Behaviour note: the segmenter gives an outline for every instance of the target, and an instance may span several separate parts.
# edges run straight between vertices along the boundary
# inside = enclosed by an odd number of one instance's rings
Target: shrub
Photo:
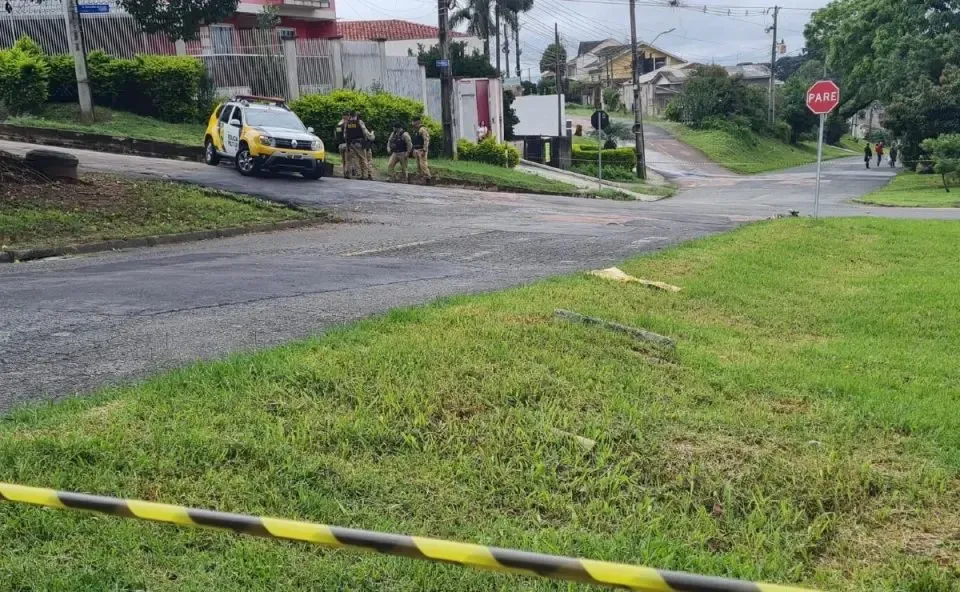
[[[459,160],[480,162],[500,166],[505,165],[509,168],[515,168],[519,162],[520,155],[518,150],[510,144],[500,143],[493,137],[488,137],[477,144],[464,139],[459,140],[457,144]]]
[[[767,126],[767,100],[763,91],[758,87],[747,85],[741,78],[729,76],[724,68],[719,66],[699,66],[691,74],[682,92],[668,107],[666,114],[668,119],[685,122],[696,128],[705,127],[705,121],[714,118],[730,119],[738,116],[743,118],[749,128],[757,132],[763,132]]]
[[[78,93],[74,60],[71,55],[57,55],[46,58],[49,69],[48,100],[54,102],[78,102]]]
[[[424,105],[414,100],[382,92],[372,94],[354,90],[343,89],[324,95],[314,94],[306,95],[291,103],[291,108],[301,119],[305,125],[314,127],[317,135],[328,145],[334,145],[334,130],[345,110],[358,110],[367,127],[376,134],[376,149],[385,152],[385,145],[391,131],[393,122],[400,121],[408,126],[408,131],[415,132],[409,128],[413,119],[424,115]],[[435,156],[442,150],[442,130],[440,125],[424,116],[424,122],[431,134],[430,153]]]
[[[943,134],[935,138],[927,138],[921,144],[922,148],[931,158],[933,162],[933,171],[941,176],[945,190],[949,192],[950,181],[955,181],[960,174],[960,134]]]
[[[628,168],[619,166],[608,166],[604,163],[602,170],[602,179],[613,181],[637,182],[638,180],[634,171]],[[572,167],[572,171],[588,176],[598,178],[598,167],[596,162],[591,163],[579,163]]]
[[[93,102],[97,104],[111,107],[114,99],[117,94],[114,87],[113,70],[114,63],[122,60],[116,60],[102,50],[95,50],[88,53],[87,58],[87,70]],[[76,78],[74,73],[73,84],[76,88]]]
[[[40,45],[27,35],[23,35],[13,44],[12,48],[19,50],[26,54],[36,57],[41,57],[45,55]]]
[[[200,81],[204,73],[204,65],[196,58],[184,56],[161,56],[139,55],[134,59],[137,63],[137,77],[143,93],[150,97],[151,103],[149,115],[168,121],[175,122],[197,121],[199,118],[197,101],[200,89]]]
[[[779,140],[786,143],[790,143],[794,138],[794,130],[790,124],[779,119],[775,124],[773,132],[774,136]]]
[[[634,147],[623,147],[614,149],[606,149],[602,150],[602,162],[605,170],[607,166],[628,168],[632,170],[636,165],[636,152]],[[572,148],[572,160],[577,165],[596,164],[597,158],[597,146],[574,145]]]
[[[49,69],[44,56],[15,47],[8,50],[0,51],[0,100],[10,114],[17,114],[36,110],[42,107],[48,97]]]

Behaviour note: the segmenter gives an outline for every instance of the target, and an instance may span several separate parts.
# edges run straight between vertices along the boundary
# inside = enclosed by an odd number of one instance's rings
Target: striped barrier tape
[[[333,548],[350,548],[509,573],[570,581],[649,592],[812,592],[806,589],[704,576],[608,562],[548,555],[443,540],[352,529],[313,523],[212,511],[157,503],[75,493],[4,483],[0,483],[0,500],[63,509],[85,510],[122,517],[187,526],[198,526],[231,530],[238,533],[268,538],[306,542]]]

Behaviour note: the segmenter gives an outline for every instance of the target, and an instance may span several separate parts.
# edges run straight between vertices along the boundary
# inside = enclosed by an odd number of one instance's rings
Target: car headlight
[[[320,151],[324,149],[324,147],[323,142],[319,139],[313,139],[311,147],[313,151]]]
[[[272,147],[275,146],[275,141],[273,137],[265,135],[260,135],[258,139],[261,144],[263,145]]]

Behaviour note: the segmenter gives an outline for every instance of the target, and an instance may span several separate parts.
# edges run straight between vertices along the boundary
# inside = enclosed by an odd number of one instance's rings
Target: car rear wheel
[[[319,162],[313,170],[306,171],[302,171],[301,174],[304,178],[312,180],[319,180],[322,176],[322,169]]]
[[[249,148],[246,144],[241,144],[237,152],[235,159],[235,166],[237,170],[241,175],[248,176],[254,175],[258,173],[260,168],[260,164],[255,157],[251,155]]]
[[[217,151],[215,146],[212,141],[212,139],[208,137],[205,141],[204,158],[205,163],[212,166],[217,166],[220,161],[220,156]]]

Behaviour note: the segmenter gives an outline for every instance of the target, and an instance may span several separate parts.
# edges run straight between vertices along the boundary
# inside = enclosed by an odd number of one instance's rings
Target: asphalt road
[[[795,209],[810,212],[814,176],[810,166],[776,175],[744,178],[689,168],[675,178],[685,188],[676,198],[654,203],[624,202],[496,193],[328,179],[317,182],[295,178],[245,179],[226,167],[75,151],[85,169],[170,178],[324,208],[340,215],[347,222],[309,229],[29,263],[0,265],[0,411],[22,403],[88,392],[104,385],[137,378],[201,358],[214,358],[321,332],[325,328],[396,307],[425,302],[444,295],[497,289],[556,274],[605,266],[634,255]],[[960,219],[960,211],[865,208],[846,201],[885,183],[891,172],[859,169],[863,164],[854,159],[826,164],[822,214],[827,215],[895,215]],[[0,149],[19,153],[31,147],[0,141]]]

